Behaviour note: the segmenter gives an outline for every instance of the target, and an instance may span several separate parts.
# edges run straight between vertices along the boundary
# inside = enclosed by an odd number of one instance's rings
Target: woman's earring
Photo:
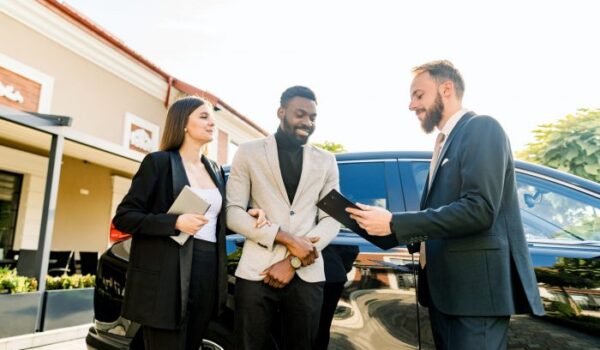
[[[187,128],[184,128],[184,132],[187,133]]]

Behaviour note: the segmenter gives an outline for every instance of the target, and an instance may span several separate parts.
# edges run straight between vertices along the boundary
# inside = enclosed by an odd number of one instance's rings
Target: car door
[[[575,185],[576,180],[570,182],[561,180],[552,172],[541,166],[534,167],[528,166],[528,170],[516,168],[517,189],[524,230],[546,313],[546,320],[590,334],[600,334],[600,194],[590,189]],[[406,160],[399,163],[407,210],[418,210],[419,200],[424,188],[430,162],[423,160]],[[544,337],[544,332],[540,331],[538,338]],[[573,179],[571,175],[560,175]]]
[[[525,234],[528,242],[529,250],[540,289],[540,293],[549,319],[559,323],[571,325],[574,329],[587,330],[597,335],[600,331],[600,195],[580,187],[529,171],[517,171],[517,188]]]
[[[404,246],[398,247],[385,251],[380,249],[343,227],[338,236],[331,244],[338,245],[352,245],[358,248],[359,253],[347,274],[347,280],[332,323],[330,348],[351,349],[413,349],[417,346],[415,288],[415,279],[411,272],[415,262]],[[406,210],[407,205],[398,166],[397,159],[382,159],[378,160],[344,161],[338,163],[340,172],[340,191],[352,201],[374,206],[384,207],[393,212]],[[433,346],[430,336],[425,338],[423,343],[426,349]],[[428,334],[428,323],[423,321],[423,332]]]

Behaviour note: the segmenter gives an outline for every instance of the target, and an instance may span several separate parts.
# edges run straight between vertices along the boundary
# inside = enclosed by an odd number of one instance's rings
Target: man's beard
[[[315,128],[314,126],[310,127],[300,125],[293,127],[288,121],[286,116],[284,116],[282,129],[289,138],[299,145],[305,145],[307,142],[310,135],[314,132]],[[304,130],[309,134],[306,136],[301,136],[296,134],[296,130]]]
[[[430,108],[425,110],[425,118],[421,122],[421,126],[424,131],[428,134],[432,132],[435,127],[439,124],[442,118],[442,114],[444,109],[444,105],[440,94],[438,93],[434,102],[433,106]]]

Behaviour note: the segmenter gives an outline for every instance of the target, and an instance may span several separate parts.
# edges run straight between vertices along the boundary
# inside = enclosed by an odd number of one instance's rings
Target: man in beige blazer
[[[233,161],[227,185],[227,201],[226,208],[228,228],[246,237],[241,258],[236,272],[235,311],[235,340],[237,349],[264,349],[270,347],[272,326],[281,326],[282,335],[279,349],[313,349],[318,326],[323,295],[323,284],[325,280],[323,261],[319,254],[339,232],[340,224],[316,207],[316,203],[332,189],[339,189],[338,171],[334,155],[306,144],[315,127],[317,102],[314,93],[306,87],[294,86],[283,92],[277,113],[280,123],[277,133],[265,138],[240,145]],[[263,209],[272,225],[256,228],[254,219],[247,212],[248,206]]]

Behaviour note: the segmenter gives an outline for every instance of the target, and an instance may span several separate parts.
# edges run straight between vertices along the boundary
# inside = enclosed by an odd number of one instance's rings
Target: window
[[[523,174],[517,174],[517,189],[525,233],[528,239],[590,240],[600,240],[600,199],[560,184]]]
[[[5,251],[12,248],[14,240],[17,215],[18,208],[21,189],[22,175],[1,171],[0,172],[0,248],[4,248]]]
[[[385,163],[381,162],[367,162],[363,163],[343,163],[339,164],[340,176],[340,187],[341,191],[350,201],[375,206],[387,208],[388,204],[387,198],[385,172]]]
[[[418,193],[418,198],[420,199],[423,193],[429,170],[429,162],[411,162],[411,168],[415,183]]]
[[[560,184],[533,176],[517,172],[517,190],[525,234],[528,240],[533,239],[582,240],[600,240],[600,199]],[[420,199],[424,189],[429,167],[428,162],[412,162],[409,167]]]

